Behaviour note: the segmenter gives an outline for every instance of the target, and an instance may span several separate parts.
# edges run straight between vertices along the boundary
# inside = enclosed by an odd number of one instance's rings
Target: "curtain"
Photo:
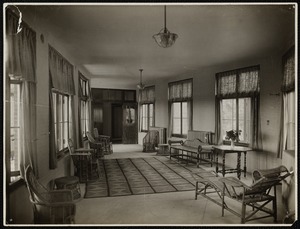
[[[282,97],[281,116],[280,131],[277,157],[281,159],[284,150],[295,150],[295,46],[292,46],[283,57],[283,77],[281,91],[282,89]]]
[[[57,157],[56,153],[57,145],[55,131],[55,117],[56,113],[54,107],[55,109],[56,104],[55,103],[55,99],[53,98],[53,94],[51,88],[49,91],[49,108],[50,106],[49,113],[50,118],[49,123],[49,127],[50,131],[49,136],[49,157],[50,155],[49,162],[49,168],[51,169],[55,169],[57,166]]]
[[[51,87],[57,90],[62,93],[64,93],[70,95],[75,95],[75,89],[73,77],[73,67],[65,58],[61,56],[61,54],[56,51],[53,47],[49,46],[49,70],[51,81]]]
[[[26,23],[22,23],[22,30],[17,34],[18,20],[20,19],[10,10],[6,10],[6,30],[7,52],[7,69],[8,75],[11,80],[21,80],[21,103],[20,112],[21,116],[20,123],[20,137],[21,135],[20,144],[21,148],[20,163],[20,169],[21,177],[24,177],[25,173],[25,169],[30,163],[37,177],[38,175],[36,143],[36,69],[36,34]]]
[[[188,79],[188,80],[181,81],[169,83],[169,101],[174,102],[178,102],[192,100],[192,79]]]
[[[169,102],[169,112],[170,116],[169,121],[169,127],[168,136],[170,137],[172,136],[173,124],[173,103]]]
[[[139,100],[140,104],[153,103],[155,102],[155,86],[150,86],[152,87],[147,87],[142,90],[139,91]]]
[[[193,122],[192,118],[193,119],[192,113],[193,115],[192,105],[192,101],[188,101],[187,104],[187,109],[188,125],[188,130],[192,130],[192,125],[193,127],[192,122],[193,124],[192,120]]]
[[[218,145],[222,144],[223,139],[222,138],[222,120],[222,114],[221,110],[222,106],[222,99],[216,99],[215,106],[215,113],[216,111],[215,118],[215,128],[214,143]]]
[[[250,147],[255,150],[259,150],[261,151],[263,150],[262,139],[261,127],[260,118],[260,109],[259,100],[260,102],[259,96],[257,96],[251,98],[251,119],[250,123],[251,127],[250,132]]]

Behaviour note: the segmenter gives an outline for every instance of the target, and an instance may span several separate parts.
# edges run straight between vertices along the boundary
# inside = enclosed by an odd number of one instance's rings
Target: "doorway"
[[[112,104],[112,142],[115,143],[122,143],[123,125],[122,121],[123,115],[122,104]]]

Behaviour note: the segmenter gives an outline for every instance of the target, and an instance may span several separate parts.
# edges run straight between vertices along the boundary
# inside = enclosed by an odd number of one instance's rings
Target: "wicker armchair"
[[[74,175],[78,177],[80,183],[86,182],[88,180],[94,179],[98,177],[98,169],[97,160],[93,160],[93,157],[94,149],[86,149],[82,148],[76,149],[74,147],[73,142],[70,138],[68,141],[68,147],[70,154],[71,157],[74,164],[74,168],[75,170]]]
[[[47,190],[44,186],[39,183],[34,174],[31,166],[30,165],[26,167],[25,175],[25,179],[29,193],[31,203],[32,203],[34,214],[34,223],[39,224],[70,224],[75,223],[75,218],[76,206],[73,200],[72,190]]]
[[[154,152],[158,146],[159,136],[159,132],[156,130],[149,130],[146,135],[143,139],[143,152]]]
[[[96,141],[102,143],[104,152],[105,155],[112,154],[113,152],[112,144],[111,139],[111,137],[106,135],[99,135],[98,130],[97,128],[94,128],[94,136]]]
[[[86,132],[86,134],[88,138],[90,148],[94,150],[93,158],[96,159],[103,159],[104,157],[104,150],[103,143],[99,142],[97,142],[90,132]]]

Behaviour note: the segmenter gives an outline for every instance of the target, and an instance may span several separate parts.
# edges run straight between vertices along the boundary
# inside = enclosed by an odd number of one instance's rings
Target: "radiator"
[[[159,142],[157,143],[162,144],[166,144],[166,128],[162,127],[150,127],[149,130],[157,130],[159,133]]]

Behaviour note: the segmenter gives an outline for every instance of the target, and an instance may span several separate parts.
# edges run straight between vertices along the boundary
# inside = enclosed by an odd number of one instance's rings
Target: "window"
[[[149,127],[151,127],[155,126],[155,87],[153,86],[149,86],[151,87],[147,87],[142,90],[139,91],[139,95],[140,113],[140,130],[145,132],[149,130]]]
[[[91,129],[89,128],[90,124],[90,89],[89,82],[79,71],[79,88],[80,108],[80,128],[82,139],[84,139],[87,137],[86,132],[87,132]]]
[[[140,111],[141,117],[141,123],[142,121],[141,127],[141,131],[148,131],[149,129],[149,127],[153,127],[154,125],[154,104],[152,103],[150,104],[142,104],[140,109],[142,110]]]
[[[218,122],[216,125],[216,131],[218,143],[225,140],[226,135],[226,131],[235,130],[240,133],[239,138],[239,142],[249,144],[254,148],[258,148],[258,137],[260,137],[258,131],[258,122],[259,115],[258,110],[259,102],[259,66],[252,67],[234,70],[216,74],[216,99],[220,106],[216,113]]]
[[[192,130],[192,79],[185,80],[169,83],[169,95],[170,117],[170,128],[169,126],[171,136],[182,137],[187,137],[188,130]]]
[[[56,151],[58,154],[58,158],[67,148],[68,140],[71,136],[70,131],[72,128],[72,124],[71,120],[72,120],[70,109],[70,99],[68,95],[61,94],[56,92],[52,92],[53,97],[54,117],[55,135],[56,143],[56,147],[57,147]]]
[[[21,83],[15,82],[17,83],[11,82],[10,87],[10,148],[11,152],[10,157],[10,172],[11,178],[10,182],[16,181],[16,180],[20,178],[20,159],[21,151],[20,140],[21,134],[20,136],[21,129],[20,125],[21,109]]]

